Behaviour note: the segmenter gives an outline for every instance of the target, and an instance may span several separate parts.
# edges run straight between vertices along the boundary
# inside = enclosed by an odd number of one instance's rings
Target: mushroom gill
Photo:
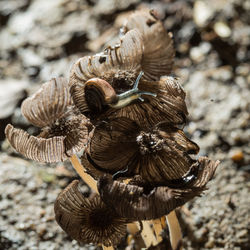
[[[79,82],[85,82],[92,78],[98,77],[105,80],[113,85],[110,81],[114,78],[122,78],[127,76],[129,78],[130,75],[135,78],[140,71],[140,63],[142,55],[143,45],[141,33],[136,30],[132,30],[128,32],[121,38],[120,43],[112,47],[111,46],[107,48],[102,52],[92,56],[86,56],[78,60],[73,66],[71,71],[70,82],[71,85],[77,84]],[[123,87],[129,88],[129,82],[126,83],[126,79]],[[73,99],[74,101],[74,94]]]
[[[144,77],[145,80],[159,80],[161,76],[168,75],[170,74],[172,70],[175,52],[172,39],[172,35],[166,31],[164,27],[162,22],[157,18],[153,10],[150,11],[146,10],[135,11],[135,12],[129,16],[123,28],[123,32],[125,33],[128,31],[135,29],[139,30],[142,35],[144,48],[142,57],[141,66],[141,70],[145,72]]]
[[[57,198],[54,206],[56,221],[67,234],[74,239],[80,242],[87,244],[87,243],[102,244],[106,246],[117,245],[126,234],[126,224],[130,221],[116,214],[114,210],[103,203],[99,195],[95,195],[90,198],[85,198],[79,190],[78,185],[79,181],[75,180],[62,191]]]
[[[140,90],[143,92],[150,92],[155,94],[157,96],[147,95],[143,96],[145,102],[135,102],[127,106],[120,109],[110,109],[98,118],[103,121],[107,117],[111,119],[118,117],[126,117],[137,122],[141,127],[147,128],[155,125],[161,122],[172,123],[173,125],[182,124],[186,123],[186,117],[188,113],[185,101],[185,97],[186,95],[179,82],[176,78],[169,76],[163,76],[160,80],[155,82],[142,80],[140,82]]]
[[[13,148],[18,152],[30,159],[41,162],[49,162],[47,163],[62,161],[66,160],[71,155],[85,147],[88,139],[89,131],[91,129],[91,125],[88,120],[84,115],[80,114],[78,110],[72,106],[72,102],[69,91],[67,79],[63,78],[57,78],[45,83],[35,94],[24,101],[21,108],[23,114],[27,119],[28,121],[42,129],[41,133],[37,136],[32,136],[21,129],[16,129],[10,124],[6,126],[5,133],[8,140]]]
[[[106,175],[101,177],[98,183],[98,190],[103,201],[109,206],[113,207],[118,214],[130,219],[143,220],[155,219],[160,217],[166,215],[176,208],[184,204],[195,197],[201,195],[204,190],[206,190],[206,185],[212,178],[219,163],[218,161],[214,162],[205,157],[201,157],[192,167],[196,170],[195,179],[182,188],[172,188],[165,186],[152,187],[135,185],[136,181],[131,185],[118,181],[114,181],[110,176]]]
[[[191,167],[195,161],[188,155],[198,153],[199,147],[187,138],[182,130],[168,124],[167,125],[161,124],[145,131],[140,128],[134,121],[124,117],[120,117],[97,125],[93,133],[92,139],[88,144],[85,155],[82,158],[82,162],[89,173],[97,180],[103,173],[116,174],[116,172],[124,171],[124,177],[128,177],[132,175],[140,175],[146,181],[155,185],[162,185],[172,183],[176,183],[182,179],[190,171]]]
[[[172,77],[164,77],[161,81],[161,77],[170,73],[172,68],[174,53],[172,38],[165,30],[161,21],[155,18],[152,12],[140,11],[134,13],[128,20],[124,28],[124,34],[119,44],[114,46],[110,46],[102,52],[92,56],[86,56],[78,60],[72,68],[70,79],[71,93],[74,103],[79,109],[81,113],[93,119],[93,113],[95,119],[103,120],[108,116],[112,117],[123,116],[133,119],[142,125],[148,126],[152,126],[163,120],[180,124],[184,123],[187,112],[185,101],[185,94],[176,79]],[[86,84],[93,78],[105,81],[113,87],[114,91],[113,99],[120,101],[120,96],[126,96],[122,102],[123,104],[110,103],[109,109],[102,109],[97,116],[88,104],[91,97],[87,98]],[[133,87],[138,85],[138,78],[139,72],[144,72],[138,88]]]

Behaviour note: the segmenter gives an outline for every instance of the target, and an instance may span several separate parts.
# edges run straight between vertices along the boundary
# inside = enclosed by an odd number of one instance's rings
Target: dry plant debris
[[[113,46],[108,46],[104,51],[92,56],[86,56],[78,60],[72,68],[69,79],[57,78],[45,83],[33,96],[26,99],[22,105],[22,112],[29,122],[41,129],[41,133],[37,136],[30,135],[26,132],[8,125],[5,131],[10,144],[20,153],[30,159],[40,162],[58,162],[70,158],[74,166],[74,154],[83,150],[82,163],[88,173],[98,181],[98,190],[100,194],[93,194],[88,198],[84,197],[77,188],[78,182],[74,181],[59,195],[55,203],[56,220],[63,230],[79,242],[101,244],[105,247],[116,246],[126,234],[126,224],[130,222],[155,219],[165,216],[194,197],[201,195],[214,174],[219,162],[203,157],[196,159],[190,156],[198,153],[200,147],[186,137],[183,128],[188,114],[185,99],[185,93],[176,78],[170,76],[173,64],[174,52],[172,35],[166,32],[161,22],[153,11],[138,11],[129,16],[121,32],[120,42]],[[149,226],[147,233],[147,237],[155,237]],[[85,171],[83,167],[77,171]]]

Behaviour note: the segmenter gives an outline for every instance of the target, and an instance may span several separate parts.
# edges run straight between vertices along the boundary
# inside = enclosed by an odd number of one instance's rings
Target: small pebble
[[[215,22],[214,29],[218,36],[223,37],[221,38],[226,38],[230,36],[231,34],[231,30],[226,23],[222,22],[217,22],[216,24]]]
[[[240,150],[234,150],[236,151],[232,151],[230,154],[230,156],[231,160],[232,160],[237,163],[237,162],[241,162],[244,158],[244,153]]]

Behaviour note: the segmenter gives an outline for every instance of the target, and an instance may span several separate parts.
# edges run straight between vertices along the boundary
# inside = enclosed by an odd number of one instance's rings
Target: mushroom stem
[[[162,238],[161,234],[162,230],[163,230],[161,222],[161,219],[154,219],[156,220],[152,220],[153,226],[155,232],[156,238],[158,242],[158,243],[162,241]]]
[[[141,235],[147,248],[151,246],[154,246],[158,244],[157,240],[151,228],[149,221],[142,221],[143,227],[143,231],[142,229]]]
[[[89,175],[85,172],[85,169],[81,164],[77,156],[78,155],[74,155],[70,157],[70,162],[71,160],[72,165],[78,174],[87,185],[93,190],[98,193],[97,189],[97,185],[95,180]]]
[[[181,230],[176,214],[174,210],[173,210],[166,216],[169,229],[170,235],[170,239],[171,245],[173,250],[182,249],[180,246],[182,239],[182,234]]]

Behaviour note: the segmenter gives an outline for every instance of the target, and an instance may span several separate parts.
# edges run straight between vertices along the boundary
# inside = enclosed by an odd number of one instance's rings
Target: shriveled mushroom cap
[[[143,37],[143,43],[144,47],[142,59],[141,64],[141,70],[145,72],[144,79],[149,80],[159,80],[161,76],[168,75],[171,73],[172,69],[175,52],[173,46],[172,35],[166,31],[161,21],[154,15],[154,11],[143,10],[135,12],[129,16],[127,21],[123,28],[124,32],[135,29],[139,30]]]
[[[132,169],[134,165],[133,159],[135,159],[138,149],[136,142],[136,135],[138,132],[138,128],[137,124],[130,120],[125,118],[120,118],[99,124],[94,130],[92,138],[87,147],[86,151],[88,155],[88,158],[90,165],[83,162],[83,164],[90,174],[96,178],[97,170],[114,174],[118,171],[122,170],[128,166],[132,165]]]
[[[117,245],[126,234],[126,224],[128,220],[117,215],[115,211],[107,206],[101,200],[99,194],[91,198],[85,198],[78,189],[78,181],[75,180],[66,188],[60,193],[56,200],[54,207],[57,222],[68,235],[79,242],[87,243],[102,244],[106,246]]]
[[[57,162],[66,160],[68,158],[65,152],[66,152],[65,147],[63,142],[66,137],[60,136],[54,137],[49,139],[41,138],[29,135],[28,133],[21,129],[15,129],[12,125],[8,124],[5,129],[5,133],[8,140],[13,148],[18,152],[27,158],[40,162]]]
[[[185,93],[181,86],[179,82],[176,78],[169,76],[164,76],[158,82],[141,81],[139,85],[140,90],[149,92],[154,93],[158,96],[155,97],[151,96],[143,96],[145,102],[137,102],[118,110],[114,109],[110,109],[101,116],[99,120],[104,120],[106,116],[112,119],[116,117],[126,117],[138,123],[142,128],[146,128],[151,127],[163,121],[164,122],[175,124],[182,124],[186,122],[186,117],[188,113],[185,101]]]
[[[188,114],[185,102],[185,93],[181,88],[177,80],[172,77],[165,78],[161,80],[161,77],[170,73],[172,68],[174,54],[173,43],[171,37],[165,30],[161,21],[156,19],[150,12],[144,11],[138,11],[130,16],[124,28],[124,34],[119,45],[108,47],[104,52],[91,56],[86,56],[78,60],[72,68],[70,77],[71,93],[74,103],[84,115],[88,115],[92,120],[97,118],[101,120],[105,119],[107,116],[112,118],[122,116],[127,117],[146,127],[155,125],[155,124],[164,120],[177,124],[184,123],[187,114]],[[91,116],[91,110],[88,105],[85,94],[85,90],[86,82],[92,78],[99,78],[108,82],[114,89],[115,93],[120,94],[130,91],[140,71],[145,72],[139,85],[139,90],[150,92],[158,96],[142,96],[145,101],[142,103],[136,99],[135,103],[119,110],[109,108],[106,114],[103,110],[103,117]]]
[[[150,191],[141,186],[127,184],[117,181],[113,181],[110,177],[106,176],[101,177],[98,183],[98,189],[103,200],[106,204],[113,207],[116,211],[120,215],[130,219],[143,220],[155,219],[168,214],[177,207],[181,206],[196,196],[200,196],[206,188],[206,184],[211,180],[219,163],[218,161],[214,162],[205,157],[201,157],[193,167],[197,169],[197,171],[195,180],[191,182],[184,188],[175,189],[164,186],[154,188]]]
[[[84,148],[88,140],[88,136],[91,125],[86,117],[80,113],[72,106],[70,106],[71,102],[68,85],[66,80],[62,78],[54,79],[44,84],[33,96],[26,99],[22,106],[22,111],[25,117],[33,124],[42,128],[42,132],[37,136],[31,136],[26,132],[20,129],[16,129],[10,124],[6,127],[5,132],[7,139],[15,150],[30,159],[40,162],[49,162],[47,163],[62,161],[66,160],[68,157]]]
[[[144,180],[156,185],[161,185],[172,182],[175,183],[183,178],[189,172],[194,161],[189,155],[198,153],[199,147],[193,142],[189,140],[181,130],[170,125],[165,125],[161,124],[160,127],[154,127],[144,132],[134,121],[124,117],[120,117],[101,124],[95,128],[92,138],[87,147],[87,157],[88,163],[86,163],[86,157],[83,158],[83,164],[91,175],[96,179],[104,173],[114,174],[118,171],[126,171],[125,177],[137,174],[141,176]]]
[[[74,65],[71,71],[70,83],[71,85],[75,84],[80,81],[85,82],[92,78],[98,77],[106,80],[109,82],[112,78],[119,77],[119,71],[122,75],[123,70],[130,72],[133,71],[140,72],[140,62],[142,57],[143,45],[141,33],[136,30],[131,30],[124,35],[121,39],[119,44],[118,44],[113,47],[108,47],[102,52],[92,56],[86,56],[78,60]]]
[[[61,77],[57,78],[54,78],[47,82],[43,84],[39,90],[34,94],[30,97],[23,101],[21,108],[22,113],[29,122],[34,125],[41,128],[47,126],[54,124],[56,120],[62,117],[66,111],[69,105],[73,104],[72,103],[71,97],[69,92],[68,79]]]

